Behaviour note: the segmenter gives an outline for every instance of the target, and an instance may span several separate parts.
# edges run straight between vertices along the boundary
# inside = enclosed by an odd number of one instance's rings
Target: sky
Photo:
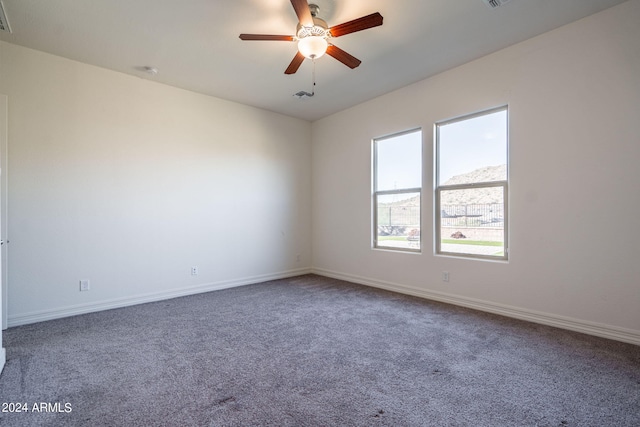
[[[501,110],[496,112],[438,126],[439,130],[439,182],[443,183],[453,176],[470,172],[483,167],[507,164],[507,110]],[[422,184],[422,130],[418,130],[387,138],[376,140],[377,159],[377,191],[411,188],[419,188]]]
[[[480,116],[439,126],[439,183],[443,183],[453,176],[470,172],[483,167],[490,166],[502,165],[507,163],[507,110],[503,110]]]
[[[422,173],[421,169],[422,151],[422,132],[419,130],[413,132],[404,134],[381,140],[376,140],[377,158],[377,190],[380,191],[407,188],[420,188],[422,185]]]

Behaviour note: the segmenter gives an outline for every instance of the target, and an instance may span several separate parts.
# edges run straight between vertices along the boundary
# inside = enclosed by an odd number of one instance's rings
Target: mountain
[[[502,188],[480,188],[478,189],[471,189],[448,191],[442,192],[441,205],[458,205],[503,203],[503,199]],[[506,174],[507,170],[506,165],[498,165],[496,166],[490,166],[478,169],[468,173],[454,176],[445,182],[443,185],[452,185],[465,184],[475,182],[493,182],[506,180]]]
[[[459,205],[503,203],[502,194],[502,188],[483,188],[479,189],[470,189],[450,191],[443,191],[441,205]],[[445,182],[444,185],[454,185],[475,182],[492,182],[506,180],[506,165],[499,165],[480,168],[467,173],[454,176]],[[412,198],[398,201],[387,204],[380,204],[386,206],[399,206],[406,207],[419,205],[419,197]]]
[[[495,166],[489,166],[477,169],[471,172],[454,176],[442,184],[444,185],[454,185],[475,182],[489,182],[506,180],[506,176],[507,170],[506,165],[499,165]]]

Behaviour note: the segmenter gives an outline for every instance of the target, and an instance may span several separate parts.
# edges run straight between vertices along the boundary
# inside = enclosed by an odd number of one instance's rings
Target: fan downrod
[[[309,6],[310,12],[313,18],[319,17],[318,16],[320,9],[320,8],[318,5],[314,4],[309,4]]]

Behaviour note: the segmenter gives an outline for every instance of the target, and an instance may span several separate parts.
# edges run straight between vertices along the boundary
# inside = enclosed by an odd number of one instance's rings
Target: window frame
[[[373,213],[372,218],[372,249],[395,251],[413,253],[422,253],[423,245],[423,233],[421,232],[418,240],[419,248],[408,248],[388,246],[380,246],[378,239],[378,200],[379,196],[413,193],[418,193],[420,198],[419,211],[419,218],[420,230],[422,230],[423,214],[423,194],[422,190],[424,186],[424,133],[422,127],[418,127],[372,139],[372,209]],[[420,183],[420,187],[405,188],[390,190],[378,190],[378,147],[377,142],[407,135],[414,133],[419,133],[420,139]]]
[[[509,205],[508,201],[509,187],[509,141],[509,108],[507,104],[497,107],[488,109],[446,120],[435,123],[434,128],[434,249],[436,255],[498,261],[509,261]],[[439,182],[440,176],[440,127],[451,124],[499,112],[506,111],[506,179],[500,181],[476,182],[467,184],[443,185]],[[502,188],[503,198],[503,216],[504,220],[503,229],[503,256],[474,254],[442,251],[441,223],[442,219],[441,196],[442,191],[454,190],[477,189],[483,188]]]

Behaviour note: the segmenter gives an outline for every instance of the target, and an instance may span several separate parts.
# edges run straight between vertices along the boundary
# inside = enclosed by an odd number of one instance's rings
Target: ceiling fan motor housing
[[[314,4],[310,4],[309,7],[313,23],[313,26],[305,26],[298,22],[296,33],[296,38],[298,41],[298,50],[305,57],[311,59],[316,59],[324,55],[327,49],[328,45],[327,39],[331,36],[328,25],[324,20],[317,17],[320,8]]]
[[[328,24],[322,19],[313,16],[314,27],[305,27],[298,23],[297,28],[296,35],[298,39],[300,39],[311,36],[325,37],[329,37],[330,35]]]

